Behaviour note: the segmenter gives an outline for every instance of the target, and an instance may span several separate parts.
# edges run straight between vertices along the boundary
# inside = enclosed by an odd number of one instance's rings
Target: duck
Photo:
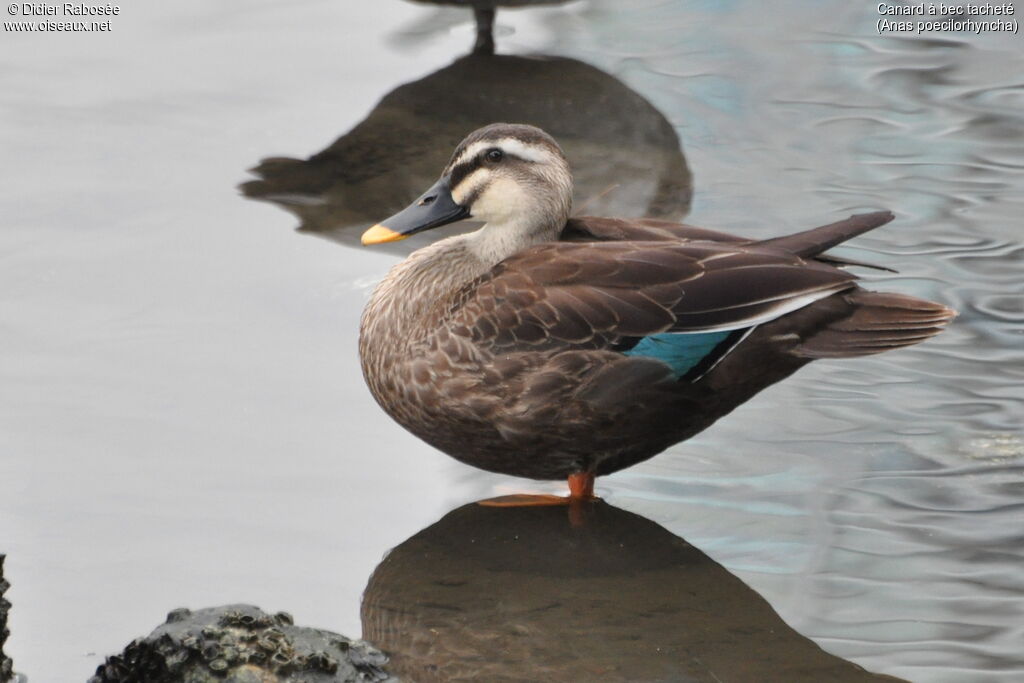
[[[825,253],[831,248],[894,219],[889,210],[866,213],[798,233],[758,240],[666,220],[571,216],[572,172],[559,144],[543,130],[526,124],[494,123],[473,131],[458,145],[437,181],[409,206],[363,232],[363,245],[385,244],[468,218],[484,223],[479,229],[448,237],[417,250],[392,268],[371,294],[361,317],[358,349],[364,378],[376,402],[400,425],[430,445],[464,463],[493,472],[538,480],[567,480],[570,502],[594,500],[594,479],[635,465],[702,431],[755,394],[812,361],[866,356],[918,344],[942,332],[957,313],[944,305],[903,294],[865,290],[848,267],[870,265]]]

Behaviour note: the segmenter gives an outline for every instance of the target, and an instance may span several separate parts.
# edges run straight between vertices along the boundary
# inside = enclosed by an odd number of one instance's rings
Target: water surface
[[[496,494],[559,489],[462,467],[401,431],[372,402],[359,373],[355,346],[358,317],[369,288],[398,257],[295,234],[295,216],[240,196],[235,185],[265,156],[308,158],[348,132],[389,92],[446,68],[472,45],[471,31],[455,15],[402,3],[305,2],[186,2],[125,8],[110,34],[5,35],[0,60],[4,220],[0,240],[0,537],[15,606],[8,650],[32,681],[84,680],[101,659],[155,626],[169,609],[244,601],[294,613],[297,622],[360,635],[360,595],[384,554],[461,504]],[[1020,38],[1003,34],[879,37],[873,5],[832,2],[631,2],[591,1],[500,16],[499,51],[569,57],[610,75],[651,104],[672,126],[693,176],[688,221],[758,237],[809,227],[862,210],[889,207],[899,219],[840,252],[896,268],[900,274],[868,274],[868,286],[932,298],[962,312],[951,330],[922,346],[870,359],[815,363],[765,392],[701,435],[640,466],[599,481],[600,496],[691,543],[754,588],[796,632],[866,669],[919,681],[1003,681],[1021,677],[1024,441],[1024,288],[1020,217],[1024,212],[1024,52]]]

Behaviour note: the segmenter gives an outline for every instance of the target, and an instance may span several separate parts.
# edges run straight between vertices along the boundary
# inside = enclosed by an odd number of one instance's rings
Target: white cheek
[[[528,197],[519,184],[509,179],[503,178],[497,178],[490,183],[474,202],[471,208],[474,217],[486,221],[502,221],[522,212],[528,203]]]

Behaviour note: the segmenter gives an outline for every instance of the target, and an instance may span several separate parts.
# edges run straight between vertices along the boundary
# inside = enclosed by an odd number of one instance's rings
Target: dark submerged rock
[[[284,611],[271,615],[251,605],[229,605],[193,611],[182,607],[169,613],[166,622],[146,637],[133,640],[121,654],[110,657],[99,667],[89,683],[235,683],[342,683],[393,681],[383,669],[388,657],[366,643],[323,630],[294,626],[292,617]]]

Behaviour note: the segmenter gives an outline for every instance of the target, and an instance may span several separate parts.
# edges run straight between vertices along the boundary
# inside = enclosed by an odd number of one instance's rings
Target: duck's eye
[[[497,148],[492,148],[486,152],[486,159],[490,162],[494,163],[499,162],[504,158],[504,154],[502,150]]]

